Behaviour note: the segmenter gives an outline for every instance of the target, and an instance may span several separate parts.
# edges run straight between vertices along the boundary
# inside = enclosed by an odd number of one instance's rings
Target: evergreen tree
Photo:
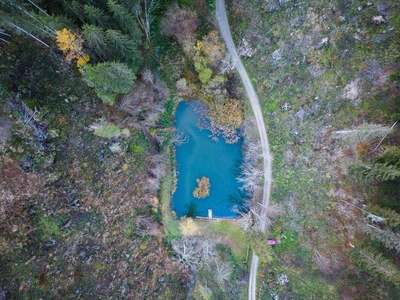
[[[246,234],[250,247],[259,258],[261,262],[266,263],[270,262],[273,258],[273,254],[272,249],[268,244],[268,240],[265,235],[261,232],[257,231],[247,231]]]
[[[377,240],[384,244],[386,248],[391,249],[393,249],[400,253],[400,234],[398,233],[393,232],[390,228],[385,228],[383,229],[377,226],[366,223],[365,222],[363,228],[362,226],[362,231],[370,235],[370,236],[373,240]]]
[[[108,6],[109,11],[113,14],[113,17],[120,26],[131,38],[139,41],[141,39],[141,35],[135,16],[128,11],[125,7],[119,4],[118,4],[116,0],[108,0],[107,4]]]
[[[350,253],[350,257],[353,262],[354,263],[368,272],[375,277],[381,278],[386,281],[390,282],[396,285],[400,285],[400,271],[398,267],[390,260],[384,257],[383,254],[372,249],[368,248],[362,249],[355,249]]]
[[[109,42],[113,47],[119,57],[119,59],[127,63],[132,69],[136,74],[136,72],[141,61],[141,54],[138,49],[137,43],[128,36],[117,30],[109,29],[106,32],[106,36]]]
[[[84,13],[85,17],[89,22],[90,23],[96,25],[100,27],[106,28],[110,21],[109,17],[101,8],[95,7],[91,5],[84,5],[83,10],[84,8]]]
[[[81,22],[84,22],[85,17],[84,12],[84,7],[81,1],[75,0],[73,0],[71,4],[71,7],[73,12],[78,18]]]
[[[82,33],[85,41],[88,45],[91,50],[95,53],[101,57],[106,58],[108,55],[107,50],[108,52],[108,41],[105,33],[103,29],[95,25],[84,24],[82,28],[83,29]]]
[[[392,147],[385,153],[380,157],[376,159],[376,162],[381,163],[386,163],[390,165],[396,166],[399,170],[400,168],[400,147]]]
[[[110,62],[106,62],[93,65],[86,65],[83,69],[83,76],[85,81],[89,86],[94,88],[99,97],[106,103],[113,104],[118,93],[126,93],[130,91],[132,87],[132,83],[135,78],[134,74],[128,66],[122,63]]]
[[[399,214],[395,211],[389,208],[383,207],[376,205],[369,204],[366,209],[369,212],[376,216],[381,217],[382,221],[378,223],[383,224],[393,228],[399,226],[400,224],[400,214]]]
[[[356,164],[350,165],[348,168],[348,176],[352,177],[361,181],[369,181],[373,180],[384,181],[392,180],[400,178],[400,169],[394,166],[390,165],[386,163],[373,163],[372,165]]]

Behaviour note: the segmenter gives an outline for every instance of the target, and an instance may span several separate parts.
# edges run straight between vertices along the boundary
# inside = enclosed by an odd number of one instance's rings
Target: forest
[[[258,299],[395,299],[400,292],[400,29],[400,4],[393,0],[353,1],[230,0],[226,2],[230,25],[238,52],[258,93],[273,156],[273,179],[266,234],[257,231],[263,180],[261,148],[256,124],[235,66],[218,31],[214,0],[3,0],[0,6],[0,299],[247,299],[248,279],[252,251],[261,261],[257,276]],[[233,208],[238,215],[236,220],[207,221],[188,216],[178,219],[171,207],[171,196],[176,188],[175,147],[186,140],[174,127],[175,110],[180,100],[201,100],[196,112],[211,121],[204,129],[232,144],[243,138],[243,161],[238,179],[247,197],[243,206]],[[200,182],[197,192],[208,193],[209,183],[203,191]],[[277,245],[269,246],[267,238],[277,239]]]

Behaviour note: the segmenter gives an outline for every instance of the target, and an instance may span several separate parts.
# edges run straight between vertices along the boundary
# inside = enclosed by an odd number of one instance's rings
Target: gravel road
[[[236,50],[232,37],[228,22],[224,0],[216,0],[216,16],[219,26],[221,34],[225,42],[227,48],[232,58],[236,63],[235,66],[240,76],[246,91],[247,97],[251,104],[258,128],[263,154],[264,181],[263,190],[263,196],[261,205],[260,222],[260,231],[265,232],[266,228],[266,211],[269,204],[272,176],[272,158],[270,152],[269,144],[264,122],[257,94],[256,93],[242,62]],[[256,281],[259,258],[252,252],[252,258],[249,281],[249,300],[256,300]]]

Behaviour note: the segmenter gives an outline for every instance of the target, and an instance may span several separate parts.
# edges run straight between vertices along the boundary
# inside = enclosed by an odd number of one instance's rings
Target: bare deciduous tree
[[[192,268],[196,269],[195,268],[200,261],[201,259],[201,254],[199,250],[199,246],[196,238],[189,237],[185,237],[178,240],[176,240],[172,242],[172,247],[176,253],[177,255],[177,260]]]
[[[141,1],[135,6],[134,11],[139,24],[144,31],[146,36],[147,41],[150,42],[151,28],[151,23],[153,22],[154,18],[151,14],[156,8],[157,10],[158,4],[155,0],[145,0]],[[142,7],[140,6],[140,2],[142,2]]]
[[[225,261],[220,262],[216,259],[215,258],[215,263],[217,271],[217,275],[218,280],[222,282],[225,280],[229,280],[231,276],[233,271],[233,267],[232,263]]]
[[[176,39],[178,43],[182,44],[184,40],[189,40],[195,38],[195,34],[197,29],[199,25],[199,21],[195,13],[189,10],[180,8],[178,4],[175,4],[170,6],[165,16],[161,21],[161,29],[163,34],[168,36],[172,36]]]
[[[328,274],[332,271],[330,266],[331,260],[321,254],[318,250],[315,250],[314,252],[315,258],[314,260],[316,264],[322,272]]]
[[[244,162],[241,166],[241,173],[240,177],[237,178],[238,182],[242,184],[241,189],[251,194],[256,190],[260,188],[260,183],[263,176],[263,172],[259,168],[255,166],[249,161],[250,162]]]
[[[220,73],[223,74],[227,74],[231,72],[231,71],[235,69],[237,62],[237,58],[233,58],[228,52],[225,57],[221,60],[220,69]]]
[[[155,80],[153,72],[149,69],[145,69],[142,73],[143,80],[148,83],[152,85],[154,88],[155,86]]]

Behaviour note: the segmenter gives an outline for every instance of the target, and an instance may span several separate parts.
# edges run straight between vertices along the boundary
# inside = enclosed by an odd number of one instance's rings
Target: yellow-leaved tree
[[[84,52],[82,47],[83,41],[80,36],[75,34],[71,31],[65,28],[61,30],[56,32],[57,36],[57,45],[60,50],[66,55],[67,62],[71,62],[75,58],[77,67],[81,70],[86,63],[90,60],[90,56]]]

